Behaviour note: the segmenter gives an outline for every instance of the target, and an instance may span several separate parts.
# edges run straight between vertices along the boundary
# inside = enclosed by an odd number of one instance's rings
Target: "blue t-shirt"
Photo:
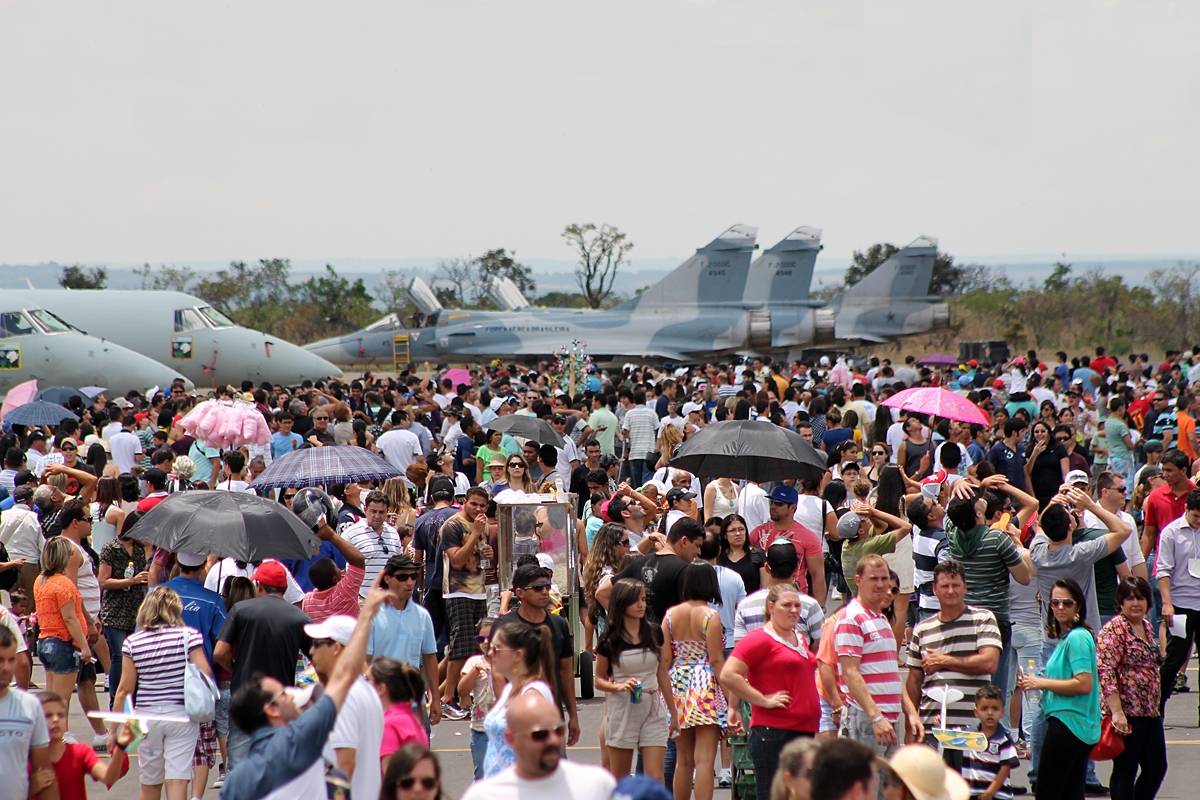
[[[473,441],[470,437],[464,435],[459,437],[456,448],[455,457],[455,470],[468,476],[468,477],[474,485],[474,480],[470,478],[475,475],[475,470],[473,464],[470,469],[464,464],[464,460],[474,456],[475,448]]]
[[[403,610],[394,608],[390,603],[385,603],[372,621],[370,636],[367,647],[368,656],[382,656],[396,659],[420,669],[423,655],[437,653],[437,647],[432,620],[427,610],[411,598]]]
[[[297,433],[285,434],[278,432],[273,435],[271,440],[272,458],[278,458],[300,448],[303,444],[303,438]]]
[[[322,542],[320,548],[314,556],[307,560],[285,560],[281,561],[291,572],[296,582],[304,592],[314,591],[315,587],[309,579],[309,570],[316,561],[322,558],[329,558],[335,562],[339,569],[345,569],[347,564],[344,557],[331,542]]]
[[[1026,487],[1026,483],[1024,470],[1026,459],[1022,453],[1007,446],[1003,441],[999,441],[991,448],[986,459],[995,467],[997,472],[1006,476],[1010,484],[1024,491]]]
[[[832,453],[840,444],[853,438],[853,430],[845,428],[839,428],[831,430],[827,429],[821,436],[821,440],[827,453]]]
[[[202,636],[205,655],[211,666],[213,648],[226,618],[226,610],[222,597],[215,592],[205,589],[201,581],[183,576],[178,576],[162,585],[178,593],[183,605],[182,618],[186,625],[198,631]]]
[[[192,482],[202,481],[211,487],[213,486],[213,467],[210,459],[220,457],[219,449],[206,447],[197,440],[192,443],[188,455],[195,464],[195,470],[192,478]]]
[[[1099,741],[1101,721],[1096,643],[1090,631],[1085,628],[1079,627],[1071,630],[1059,643],[1046,665],[1045,673],[1047,678],[1062,680],[1070,679],[1079,674],[1090,673],[1092,677],[1091,692],[1085,695],[1065,695],[1050,691],[1043,692],[1042,701],[1045,716],[1058,718],[1083,744],[1094,745]]]

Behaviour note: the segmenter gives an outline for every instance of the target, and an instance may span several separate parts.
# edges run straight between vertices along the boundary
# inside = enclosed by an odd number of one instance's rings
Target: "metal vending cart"
[[[580,652],[581,633],[579,601],[579,577],[581,569],[576,533],[577,527],[575,495],[568,495],[566,500],[559,501],[548,495],[524,495],[525,498],[539,497],[541,502],[504,503],[497,506],[498,532],[497,574],[500,588],[505,591],[511,587],[517,560],[521,555],[549,554],[554,564],[552,581],[561,594],[563,614],[568,620],[572,631],[575,673],[580,681],[580,697],[587,700],[594,697],[592,654]]]

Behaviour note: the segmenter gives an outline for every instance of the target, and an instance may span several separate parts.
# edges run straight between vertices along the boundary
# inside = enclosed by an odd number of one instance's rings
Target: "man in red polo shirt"
[[[1142,551],[1148,563],[1152,563],[1151,554],[1156,550],[1160,531],[1170,523],[1182,516],[1186,509],[1186,495],[1196,486],[1189,478],[1189,461],[1186,455],[1177,449],[1171,449],[1164,455],[1161,466],[1166,485],[1152,491],[1147,497],[1144,504],[1144,522],[1141,544]]]
[[[768,496],[770,520],[751,531],[750,542],[765,552],[772,543],[780,538],[791,542],[797,551],[798,566],[794,577],[797,585],[802,591],[808,592],[808,580],[811,576],[811,595],[824,607],[826,599],[826,584],[824,572],[824,560],[820,538],[817,534],[795,521],[794,516],[798,502],[798,494],[795,488],[779,484]]]

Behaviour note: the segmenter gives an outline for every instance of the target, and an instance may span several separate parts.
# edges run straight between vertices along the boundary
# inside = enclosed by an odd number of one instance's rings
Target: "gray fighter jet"
[[[240,327],[204,300],[180,292],[100,290],[72,291],[62,290],[35,290],[16,292],[37,307],[44,308],[79,331],[114,342],[163,364],[205,388],[222,383],[240,384],[245,379],[291,385],[303,380],[342,375],[342,370],[320,357],[274,336]]]
[[[588,353],[597,361],[645,360],[691,362],[741,354],[775,354],[794,359],[805,348],[885,341],[896,336],[933,330],[948,324],[947,306],[927,296],[937,241],[921,237],[830,304],[808,298],[814,265],[820,249],[821,229],[799,227],[751,263],[758,229],[735,224],[641,295],[605,311],[523,308],[503,285],[490,287],[489,295],[506,311],[443,310],[423,280],[413,279],[408,293],[420,312],[409,329],[393,314],[362,331],[309,344],[305,348],[336,363],[381,364],[430,361],[538,361],[576,340],[586,343]]]
[[[19,292],[5,291],[0,298],[0,396],[6,395],[11,387],[35,377],[43,385],[67,385],[77,387],[95,385],[107,387],[112,397],[135,389],[142,392],[155,386],[168,387],[176,377],[183,377],[179,372],[119,345],[81,333]],[[185,379],[189,389],[194,385]]]

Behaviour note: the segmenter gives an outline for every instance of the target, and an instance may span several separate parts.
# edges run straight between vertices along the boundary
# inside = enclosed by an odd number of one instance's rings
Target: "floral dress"
[[[672,693],[676,705],[680,728],[688,728],[709,725],[724,726],[728,704],[716,679],[708,654],[706,634],[709,622],[718,614],[713,612],[705,615],[701,627],[702,640],[679,640],[674,637],[672,626],[672,614],[667,614],[668,630],[671,634],[674,657],[669,673]]]
[[[1104,625],[1099,634],[1097,656],[1101,698],[1117,693],[1127,717],[1158,717],[1161,692],[1160,670],[1163,659],[1158,645],[1156,633],[1146,620],[1141,621],[1147,635],[1146,641],[1136,635],[1130,622],[1123,615],[1117,615]],[[1106,703],[1102,703],[1103,715],[1112,714]]]

